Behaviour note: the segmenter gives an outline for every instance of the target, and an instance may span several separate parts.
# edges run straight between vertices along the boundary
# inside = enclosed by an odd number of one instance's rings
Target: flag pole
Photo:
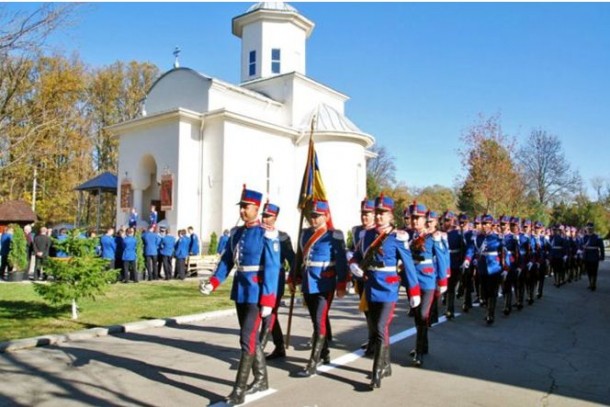
[[[294,262],[291,269],[292,275],[290,286],[290,300],[285,345],[285,349],[289,348],[294,307],[296,290],[296,277],[300,274],[303,261],[303,254],[301,246],[301,242],[303,230],[303,222],[305,217],[306,205],[301,208],[301,210],[297,243],[297,251],[295,255]],[[309,171],[309,169],[313,169],[313,152],[311,146],[313,142],[313,136],[315,120],[315,114],[312,118],[310,126],[310,137],[308,149],[308,154],[306,166],[306,175]],[[301,197],[298,202],[301,203],[301,198],[305,203],[308,197]],[[313,172],[310,176],[314,176]],[[303,185],[301,189],[303,190]]]

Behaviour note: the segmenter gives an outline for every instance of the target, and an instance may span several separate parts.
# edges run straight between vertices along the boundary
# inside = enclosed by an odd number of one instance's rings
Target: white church
[[[243,185],[263,193],[263,197],[281,207],[277,225],[296,239],[300,214],[297,205],[306,158],[312,118],[315,117],[314,138],[320,168],[326,188],[335,227],[346,231],[360,221],[359,206],[366,193],[366,160],[373,155],[368,151],[375,139],[361,130],[343,114],[348,96],[306,76],[306,43],[315,25],[290,5],[280,2],[265,2],[256,4],[232,20],[232,34],[241,39],[241,84],[234,85],[178,65],[158,78],[146,95],[141,117],[111,127],[119,142],[117,225],[126,224],[129,208],[134,207],[143,221],[147,221],[152,203],[161,208],[160,217],[174,235],[178,229],[192,226],[204,242],[208,242],[212,231],[217,234],[236,225],[239,217],[237,205]]]

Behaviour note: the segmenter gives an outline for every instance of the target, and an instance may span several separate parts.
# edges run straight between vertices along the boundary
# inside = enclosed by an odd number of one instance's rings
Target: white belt
[[[417,261],[413,262],[417,265],[422,264],[431,264],[433,263],[432,259],[425,259],[427,260]]]
[[[306,261],[305,265],[307,266],[305,267],[321,267],[323,268],[332,266],[336,265],[334,261],[325,262],[319,261]]]
[[[564,249],[564,247],[562,246],[553,246],[552,249]]]
[[[459,253],[462,251],[459,249],[452,249],[454,250],[449,250],[449,253]]]
[[[394,272],[398,269],[397,268],[396,266],[390,266],[386,267],[372,267],[367,270],[373,271],[380,272]]]
[[[496,251],[486,251],[481,253],[482,255],[491,256],[497,256],[498,254],[498,252]]]
[[[261,270],[261,266],[259,265],[253,265],[249,266],[237,266],[237,268],[236,268],[238,272],[248,272],[259,271]]]

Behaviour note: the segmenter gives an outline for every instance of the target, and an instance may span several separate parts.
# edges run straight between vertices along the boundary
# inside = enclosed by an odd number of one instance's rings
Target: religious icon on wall
[[[126,178],[122,180],[120,188],[121,199],[120,200],[121,210],[126,211],[130,211],[133,206],[133,195],[132,190],[131,183],[130,179]]]
[[[161,210],[164,211],[173,210],[173,201],[172,197],[173,185],[173,176],[170,174],[166,174],[161,176],[160,194],[161,206]]]

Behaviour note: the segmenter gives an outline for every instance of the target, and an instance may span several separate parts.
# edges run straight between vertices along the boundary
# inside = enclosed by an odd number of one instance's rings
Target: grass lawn
[[[229,297],[232,281],[226,281],[210,296],[202,296],[198,290],[199,279],[195,280],[142,282],[135,284],[112,284],[104,295],[99,296],[96,300],[83,299],[78,302],[80,312],[78,320],[72,321],[70,304],[55,307],[47,303],[35,293],[32,283],[8,283],[0,284],[0,341],[24,338],[48,334],[56,334],[92,328],[150,319],[173,317],[235,307]]]

